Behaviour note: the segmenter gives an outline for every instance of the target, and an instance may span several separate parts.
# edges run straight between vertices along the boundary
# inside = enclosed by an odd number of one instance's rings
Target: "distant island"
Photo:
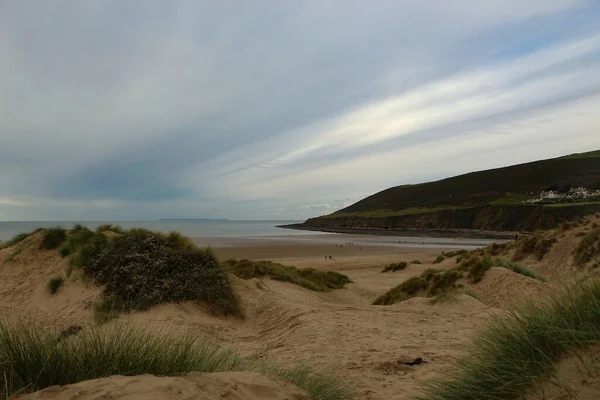
[[[163,218],[165,219],[160,219],[157,221],[167,221],[171,222],[175,221],[182,222],[192,222],[209,221],[218,222],[229,221],[228,219],[220,218]]]
[[[600,212],[600,150],[471,173],[432,182],[392,187],[370,196],[332,214],[308,219],[304,223],[279,226],[284,228],[344,233],[363,233],[394,235],[413,235],[426,233],[464,236],[467,229],[471,236],[478,231],[484,235],[491,231],[501,232],[532,231],[555,228],[562,223]]]

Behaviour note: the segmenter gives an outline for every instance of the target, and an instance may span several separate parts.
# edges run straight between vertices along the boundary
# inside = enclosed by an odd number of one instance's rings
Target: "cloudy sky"
[[[439,179],[461,173],[600,148],[600,3],[595,0],[444,0],[170,1],[128,0],[100,1],[4,0],[0,2],[0,220],[128,219],[133,220],[172,217],[223,217],[233,219],[300,219],[328,213],[390,186]]]

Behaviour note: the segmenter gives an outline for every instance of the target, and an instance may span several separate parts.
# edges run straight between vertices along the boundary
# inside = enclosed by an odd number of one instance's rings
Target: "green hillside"
[[[433,182],[393,187],[370,196],[350,206],[329,215],[310,219],[303,224],[305,228],[318,227],[333,229],[337,228],[418,229],[497,229],[526,230],[544,228],[583,214],[600,211],[600,201],[596,198],[562,204],[525,205],[523,201],[538,196],[541,192],[549,189],[558,190],[579,187],[590,189],[600,189],[600,150],[489,170],[474,172]],[[500,220],[498,214],[505,215]]]

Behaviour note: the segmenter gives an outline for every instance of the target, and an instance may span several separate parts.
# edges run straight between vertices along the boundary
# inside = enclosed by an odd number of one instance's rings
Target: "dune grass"
[[[6,242],[0,243],[0,249],[1,249],[12,246],[17,244],[25,239],[30,236],[31,233],[29,233],[24,232],[16,235],[8,241]]]
[[[403,301],[422,293],[427,297],[433,297],[454,287],[456,281],[462,277],[461,273],[453,270],[443,271],[432,269],[428,269],[420,275],[409,279],[378,297],[373,302],[374,305],[390,305],[398,302]]]
[[[535,256],[538,261],[542,260],[543,258],[556,242],[556,239],[542,238],[534,236],[530,236],[518,240],[517,244],[517,248],[515,252],[513,257],[513,261],[519,261],[523,259],[527,256],[531,254]]]
[[[553,365],[570,352],[600,343],[600,281],[587,281],[580,284],[566,288],[547,298],[528,303],[488,322],[485,328],[479,332],[467,354],[451,371],[445,379],[427,383],[424,389],[424,395],[418,398],[425,400],[493,400],[521,398],[535,384],[549,377],[553,370]]]
[[[392,263],[388,265],[383,268],[382,273],[388,272],[389,271],[393,272],[401,270],[403,270],[408,267],[408,263],[406,262],[399,262],[397,263]]]
[[[77,334],[62,340],[59,332],[48,331],[33,324],[8,324],[0,321],[0,399],[6,399],[17,393],[30,392],[54,385],[63,385],[115,375],[129,376],[147,374],[162,376],[177,376],[192,372],[253,371],[287,379],[306,390],[315,400],[339,400],[352,398],[353,392],[350,387],[334,375],[324,374],[305,364],[290,368],[278,366],[268,361],[257,362],[243,358],[231,351],[186,335],[164,331],[154,335],[147,327],[127,327],[119,324],[103,329],[84,329]]]
[[[493,266],[502,267],[508,269],[512,271],[531,278],[539,280],[543,282],[548,282],[548,279],[543,275],[529,269],[520,263],[510,261],[503,259],[496,259]]]
[[[65,240],[67,236],[67,233],[65,229],[59,226],[55,226],[44,230],[43,231],[42,247],[46,249],[54,249],[60,246]]]
[[[224,269],[238,277],[244,279],[249,279],[267,276],[275,280],[292,283],[314,291],[324,292],[343,288],[352,281],[345,275],[331,271],[319,271],[312,268],[306,268],[302,269],[291,266],[287,266],[269,261],[255,261],[244,259],[240,260],[230,259],[221,263]]]
[[[493,267],[502,267],[531,278],[546,282],[548,280],[543,276],[528,269],[524,265],[499,258],[485,257],[481,257],[474,255],[470,255],[457,266],[447,270],[428,269],[419,276],[411,278],[384,293],[376,298],[373,302],[374,305],[390,305],[419,295],[423,295],[429,298],[442,295],[453,290],[457,287],[457,281],[461,279],[467,279],[471,284],[475,284],[481,281],[489,269]]]
[[[48,282],[47,287],[47,288],[51,295],[52,294],[56,294],[60,288],[64,283],[64,278],[60,276],[59,276],[51,278]]]

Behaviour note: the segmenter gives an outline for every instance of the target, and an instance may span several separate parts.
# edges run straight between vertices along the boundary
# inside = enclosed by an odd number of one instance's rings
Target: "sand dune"
[[[110,323],[147,324],[158,330],[168,327],[176,327],[240,351],[243,355],[258,358],[267,357],[283,364],[294,364],[303,360],[332,369],[353,383],[362,399],[406,399],[417,393],[420,383],[444,372],[464,351],[477,327],[487,319],[512,303],[542,293],[552,286],[501,268],[492,268],[480,283],[466,288],[469,295],[463,293],[436,304],[427,299],[418,297],[390,306],[372,306],[373,299],[387,290],[430,267],[450,268],[456,265],[453,258],[436,265],[431,264],[440,249],[369,246],[305,245],[312,246],[285,252],[289,244],[270,247],[215,247],[220,258],[237,257],[274,260],[285,264],[344,272],[354,281],[345,289],[324,293],[314,292],[292,284],[265,279],[242,280],[232,276],[233,284],[242,301],[246,319],[213,317],[201,306],[193,303],[169,304],[154,307],[148,311],[124,315]],[[99,290],[74,273],[56,295],[52,296],[44,289],[48,279],[64,270],[66,263],[55,251],[39,250],[34,235],[16,257],[13,248],[0,250],[0,306],[4,315],[32,316],[45,324],[60,327],[77,324],[93,330],[90,303],[99,296]],[[24,398],[59,399],[86,392],[81,399],[112,398],[191,398],[198,393],[217,399],[223,392],[231,399],[303,399],[305,395],[291,385],[248,373],[231,373],[178,378],[132,377],[115,377],[49,389]],[[561,264],[569,257],[558,243],[543,263],[532,263],[533,267],[551,276],[565,276],[571,267]],[[385,263],[403,261],[421,260],[422,264],[411,264],[404,271],[382,274],[381,269]],[[423,364],[411,366],[405,364],[406,359],[423,358]],[[320,256],[327,249],[336,255],[333,261]],[[565,242],[576,240],[573,231]]]

